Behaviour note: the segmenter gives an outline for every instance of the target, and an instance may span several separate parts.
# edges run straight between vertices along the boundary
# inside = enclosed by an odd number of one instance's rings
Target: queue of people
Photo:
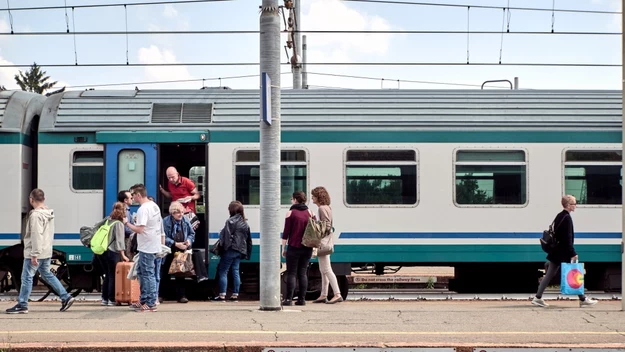
[[[170,254],[164,260],[165,268],[170,267],[176,255],[192,248],[195,240],[195,230],[193,224],[184,214],[194,210],[197,191],[191,180],[181,177],[174,168],[168,168],[167,175],[173,187],[166,191],[161,186],[161,193],[172,198],[167,217],[162,218],[160,208],[147,194],[145,186],[141,184],[133,185],[130,190],[119,192],[118,199],[109,215],[94,227],[105,226],[108,232],[107,244],[100,254],[95,254],[95,259],[100,265],[104,277],[102,285],[102,305],[109,306],[115,305],[115,272],[118,262],[129,262],[132,258],[128,253],[128,246],[136,246],[132,250],[137,253],[137,275],[140,285],[140,299],[130,307],[139,312],[155,312],[160,301],[158,292],[160,283],[163,246]],[[308,287],[308,267],[314,252],[317,256],[322,279],[320,296],[311,302],[316,303],[336,304],[343,301],[336,276],[332,270],[330,256],[333,251],[333,220],[330,195],[324,187],[316,187],[311,191],[312,201],[318,208],[317,215],[306,205],[307,199],[305,192],[297,191],[292,194],[291,206],[286,214],[282,238],[282,255],[286,260],[287,289],[281,305],[306,305],[305,297]],[[28,313],[28,299],[32,289],[33,277],[38,270],[42,277],[61,298],[61,311],[65,311],[72,306],[74,299],[50,271],[54,230],[54,211],[46,206],[44,192],[35,188],[30,194],[29,199],[32,209],[28,215],[24,231],[24,259],[18,303],[5,311],[10,314]],[[252,239],[243,204],[237,200],[228,205],[229,216],[220,232],[217,251],[221,257],[218,270],[219,293],[212,301],[237,301],[241,284],[239,265],[241,260],[249,260],[252,252]],[[560,263],[579,260],[574,248],[574,233],[571,215],[577,205],[575,197],[566,194],[561,201],[563,208],[553,222],[558,225],[554,230],[558,243],[547,256],[546,273],[532,302],[535,306],[548,307],[541,296],[547,285],[560,269]],[[320,246],[313,248],[302,243],[310,218],[327,223],[326,230]],[[180,303],[187,303],[184,284],[185,276],[175,276],[176,300]],[[578,296],[582,307],[595,305],[597,301],[582,294]],[[226,297],[229,271],[233,274],[232,293],[230,297]],[[130,214],[129,206],[134,203],[141,204],[134,219]],[[333,296],[328,295],[328,287],[332,288]]]

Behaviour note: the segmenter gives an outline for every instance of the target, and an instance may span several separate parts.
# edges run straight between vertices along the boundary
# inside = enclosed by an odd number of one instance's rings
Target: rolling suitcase
[[[127,277],[130,269],[133,263],[131,262],[119,262],[116,267],[115,284],[115,300],[117,304],[125,303],[128,304],[139,302],[140,298],[140,288],[138,280],[129,280]]]

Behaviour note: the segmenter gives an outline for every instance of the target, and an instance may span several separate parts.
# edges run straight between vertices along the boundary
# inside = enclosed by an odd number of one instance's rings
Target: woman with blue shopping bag
[[[553,223],[555,227],[553,230],[555,234],[555,242],[547,254],[546,273],[531,304],[542,307],[548,307],[548,305],[542,298],[542,294],[551,280],[555,277],[562,266],[562,280],[561,287],[562,294],[577,294],[580,300],[580,307],[591,306],[595,305],[597,301],[584,295],[583,280],[583,264],[578,263],[578,256],[574,248],[574,229],[571,214],[575,210],[577,203],[575,197],[568,195],[564,195],[561,202],[564,209],[556,217]]]

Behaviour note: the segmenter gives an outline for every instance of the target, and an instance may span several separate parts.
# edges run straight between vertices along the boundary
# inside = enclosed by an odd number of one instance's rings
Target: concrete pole
[[[621,203],[622,214],[621,219],[623,226],[621,230],[622,235],[621,244],[621,310],[625,312],[625,252],[622,250],[625,246],[625,192],[621,192],[623,195],[623,199]],[[625,15],[621,15],[621,47],[622,53],[621,60],[624,64],[621,67],[621,73],[623,77],[622,87],[623,103],[623,107],[625,107],[625,37],[622,32],[625,27]],[[621,139],[621,149],[625,143],[625,113],[621,112],[623,115],[622,125],[623,133]],[[625,0],[621,0],[621,9],[625,9]],[[625,167],[625,158],[623,158],[623,167]]]
[[[307,50],[306,35],[303,35],[302,38],[302,73],[301,71],[302,77],[302,88],[304,89],[308,89],[307,76],[307,69],[306,65],[307,61]]]
[[[281,212],[280,205],[280,186],[281,182],[280,171],[280,31],[280,22],[278,0],[262,0],[262,4],[260,20],[260,72],[266,72],[271,80],[271,125],[267,125],[264,121],[260,120],[260,310],[281,310],[280,289],[280,223],[284,216]]]
[[[294,8],[294,28],[295,32],[293,36],[294,45],[293,48],[293,54],[292,63],[293,85],[293,89],[302,89],[302,85],[301,60],[300,58],[302,51],[301,34],[297,31],[299,31],[301,27],[300,4],[301,0],[293,0]]]

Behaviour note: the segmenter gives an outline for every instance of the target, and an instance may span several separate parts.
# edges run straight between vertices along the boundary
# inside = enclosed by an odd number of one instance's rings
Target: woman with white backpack
[[[331,200],[327,190],[323,187],[316,187],[311,191],[313,203],[317,205],[319,210],[318,220],[327,222],[330,233],[321,240],[321,246],[317,249],[317,253],[320,271],[322,276],[321,293],[320,297],[312,302],[314,303],[322,303],[333,304],[343,301],[337,279],[332,269],[330,259],[330,255],[333,251],[333,244],[332,220],[332,210],[330,207]],[[331,285],[334,295],[330,300],[327,299],[328,291],[328,285]]]

